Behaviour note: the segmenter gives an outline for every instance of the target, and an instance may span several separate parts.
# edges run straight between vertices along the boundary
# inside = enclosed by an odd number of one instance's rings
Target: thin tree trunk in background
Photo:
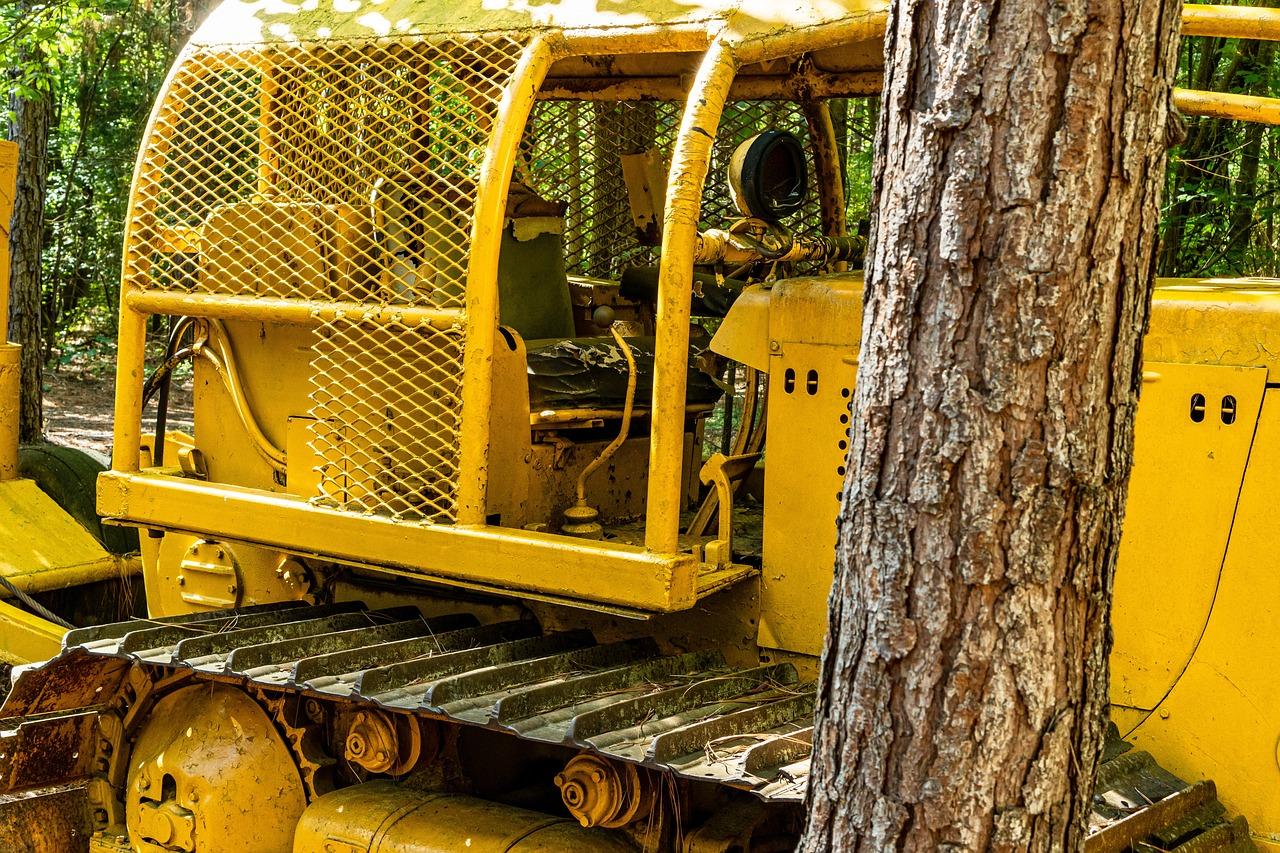
[[[1232,269],[1238,275],[1250,275],[1255,272],[1247,268],[1248,254],[1253,231],[1263,126],[1251,123],[1245,129],[1245,143],[1240,153],[1239,171],[1232,190],[1231,202],[1232,210],[1229,222],[1229,240],[1226,250],[1226,258]]]
[[[1258,270],[1247,268],[1251,260],[1249,250],[1254,243],[1255,214],[1258,202],[1259,171],[1264,126],[1256,123],[1248,123],[1244,130],[1245,143],[1240,151],[1240,163],[1231,198],[1232,210],[1228,232],[1230,236],[1226,254],[1234,272],[1241,275],[1257,274]],[[1269,95],[1274,44],[1268,43],[1254,43],[1252,53],[1249,58],[1251,83],[1248,87],[1249,94],[1261,96]]]
[[[43,435],[42,402],[41,263],[48,168],[48,145],[53,106],[48,91],[42,91],[29,100],[14,96],[11,105],[13,115],[9,135],[20,147],[15,201],[10,231],[11,249],[11,278],[10,337],[23,347],[21,361],[20,441],[27,443],[41,441]],[[23,65],[40,65],[43,60],[37,52],[25,48],[20,59]]]
[[[876,201],[852,444],[817,717],[805,851],[1074,850],[1082,846],[1104,728],[1110,597],[1131,459],[1132,425],[1141,379],[1141,337],[1148,317],[1164,171],[1169,92],[1176,65],[1179,4],[1170,0],[974,0],[961,4],[893,0],[886,44],[886,75],[874,180]]]
[[[1195,184],[1203,182],[1212,174],[1213,166],[1206,162],[1213,149],[1221,122],[1214,120],[1198,119],[1193,122],[1171,169],[1170,183],[1176,189],[1184,186],[1194,177]],[[1172,204],[1159,249],[1158,275],[1173,276],[1183,272],[1183,241],[1188,221],[1193,214],[1194,199],[1180,199]],[[1200,39],[1200,49],[1196,51],[1196,41],[1187,42],[1185,63],[1189,87],[1202,90],[1213,89],[1222,55],[1224,40],[1215,38]]]

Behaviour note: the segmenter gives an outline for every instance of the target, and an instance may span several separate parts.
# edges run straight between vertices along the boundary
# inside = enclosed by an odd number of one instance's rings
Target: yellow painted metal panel
[[[83,528],[63,511],[30,480],[14,479],[0,482],[0,573],[22,589],[32,591],[57,589],[118,576],[119,568],[116,560]]]
[[[1111,703],[1149,709],[1161,700],[1191,656],[1210,611],[1265,384],[1265,369],[1172,364],[1148,362],[1135,428],[1135,465],[1132,473],[1114,591]],[[1223,423],[1222,401],[1229,396],[1235,400],[1233,423]],[[1199,421],[1193,420],[1192,404],[1196,394],[1203,398]]]
[[[1147,360],[1154,362],[1267,367],[1269,382],[1280,382],[1280,281],[1272,279],[1160,279],[1154,293],[1150,327],[1144,342],[1144,355]]]
[[[857,368],[847,360],[848,348],[793,343],[784,343],[771,369],[768,405],[768,431],[773,441],[768,448],[765,469],[765,518],[761,610],[758,635],[760,646],[816,655],[821,653],[827,622],[828,593],[832,578],[841,487],[844,479],[849,423],[849,408]],[[811,373],[816,391],[809,391]]]
[[[1125,734],[1140,748],[1148,750],[1171,771],[1188,780],[1213,778],[1226,809],[1246,816],[1252,831],[1271,844],[1280,844],[1280,688],[1280,573],[1276,568],[1275,496],[1280,488],[1280,397],[1270,390],[1265,396],[1228,549],[1208,626],[1186,670],[1166,700],[1134,730]],[[1149,590],[1167,582],[1158,576],[1149,578]]]
[[[760,371],[769,372],[769,330],[770,286],[752,285],[742,291],[713,337],[710,346],[713,351]]]
[[[861,325],[861,276],[850,274],[837,277],[783,281],[773,286],[768,337],[770,363],[764,503],[765,517],[761,604],[758,639],[761,646],[814,655],[821,653],[827,622],[827,593],[831,585],[840,497],[845,474],[856,366],[853,360]]]
[[[290,418],[308,413],[309,369],[313,331],[303,327],[240,320],[221,324],[227,335],[226,347],[233,355],[248,408],[267,439],[274,447],[290,450],[288,443],[300,441],[300,449],[306,452],[309,432],[291,436]],[[207,359],[199,358],[194,361],[194,441],[205,457],[210,480],[284,492],[273,470],[256,448],[236,409],[236,404],[218,371]],[[305,459],[302,467],[311,468],[317,464],[313,459]],[[302,487],[315,478],[314,471],[305,477]],[[290,493],[312,495],[317,491],[299,492],[289,486]],[[176,465],[177,457],[166,456],[167,461]],[[286,469],[291,454],[286,452]]]
[[[0,660],[12,664],[30,663],[49,659],[60,651],[65,629],[6,602],[0,600]]]
[[[286,440],[286,457],[287,461],[286,482],[286,493],[307,498],[313,497],[319,494],[320,482],[318,474],[319,461],[311,451],[308,443],[313,419],[299,416],[292,416],[287,419]]]

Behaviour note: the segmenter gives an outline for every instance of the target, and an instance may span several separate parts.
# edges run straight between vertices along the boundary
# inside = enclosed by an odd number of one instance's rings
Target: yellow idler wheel
[[[583,827],[620,828],[651,814],[655,803],[656,789],[649,772],[628,763],[611,761],[591,753],[582,753],[570,761],[562,772],[553,779],[559,789],[565,806]]]
[[[130,843],[138,853],[185,851],[192,853],[287,853],[291,850],[295,826],[306,805],[301,779],[289,751],[264,711],[247,694],[226,685],[204,684],[179,689],[158,701],[143,725],[130,759],[125,802]]]

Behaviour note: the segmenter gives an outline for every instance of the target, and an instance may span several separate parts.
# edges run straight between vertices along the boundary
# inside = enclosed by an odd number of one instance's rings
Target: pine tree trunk
[[[20,442],[29,443],[43,440],[42,404],[41,261],[48,168],[47,154],[52,112],[52,101],[47,91],[41,91],[32,100],[15,96],[11,102],[12,118],[9,137],[19,144],[18,175],[10,233],[11,249],[10,279],[11,293],[9,330],[11,339],[23,347],[21,359]],[[21,62],[39,65],[44,59],[37,53],[24,49]]]
[[[809,822],[802,850],[1076,850],[1082,845],[1105,717],[1110,596],[1131,458],[1132,425],[1141,378],[1141,339],[1149,312],[1180,6],[1165,0],[971,0],[965,3],[893,0],[887,37],[885,86],[874,178],[876,201],[853,434],[815,735]]]

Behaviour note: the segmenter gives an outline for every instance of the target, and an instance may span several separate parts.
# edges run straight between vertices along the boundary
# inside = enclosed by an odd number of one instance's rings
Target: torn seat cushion
[[[628,374],[627,359],[611,337],[530,340],[526,343],[530,400],[532,410],[601,408],[620,409],[624,406]],[[654,337],[627,338],[637,365],[636,408],[651,407],[654,361]],[[703,349],[691,342],[686,404],[712,404],[720,398],[722,391],[713,379],[701,369]]]

